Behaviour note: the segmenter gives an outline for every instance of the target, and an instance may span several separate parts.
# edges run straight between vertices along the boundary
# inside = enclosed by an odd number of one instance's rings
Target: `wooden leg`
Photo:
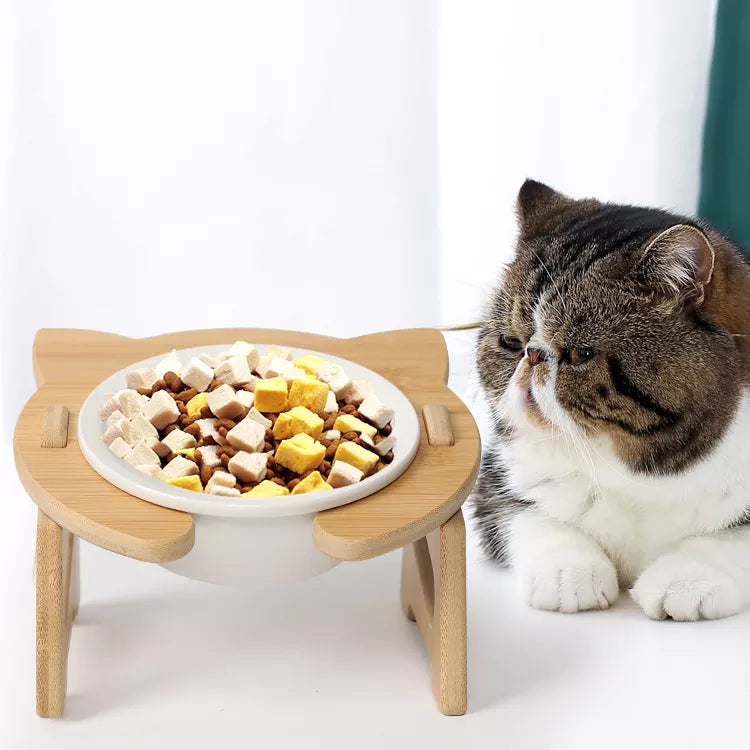
[[[453,517],[426,537],[404,548],[401,596],[402,606],[407,617],[417,622],[431,660],[433,690],[440,709],[444,714],[460,715],[465,713],[467,702],[466,610],[465,527],[461,509]]]
[[[36,668],[37,714],[41,717],[60,717],[63,712],[66,688],[67,658],[72,624],[78,609],[79,584],[78,557],[78,539],[62,528],[39,510],[38,516],[36,562],[36,605],[37,609],[36,638],[37,664]]]

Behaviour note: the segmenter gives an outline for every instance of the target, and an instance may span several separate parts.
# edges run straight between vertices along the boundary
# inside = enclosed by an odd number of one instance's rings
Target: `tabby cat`
[[[526,180],[518,195],[519,236],[515,255],[487,309],[478,339],[477,366],[495,421],[495,439],[485,451],[473,502],[485,550],[496,561],[517,567],[525,600],[533,607],[564,612],[608,608],[625,588],[649,618],[691,620],[729,616],[750,604],[750,270],[735,245],[704,223],[656,209],[571,199],[538,182]]]

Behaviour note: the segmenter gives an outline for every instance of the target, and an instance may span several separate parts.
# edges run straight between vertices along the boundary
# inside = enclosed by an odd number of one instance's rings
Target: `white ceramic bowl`
[[[335,566],[339,562],[320,552],[312,540],[312,525],[316,512],[360,499],[381,489],[401,475],[412,461],[418,448],[420,431],[419,420],[414,408],[402,392],[382,376],[356,363],[323,353],[292,348],[294,358],[310,352],[341,365],[352,378],[369,380],[377,396],[395,411],[393,426],[397,438],[393,461],[385,469],[355,485],[330,491],[273,498],[237,498],[207,495],[172,486],[143,474],[113,454],[101,440],[105,425],[98,413],[108,393],[126,388],[126,372],[142,367],[153,367],[166,353],[133,364],[109,377],[93,390],[81,408],[78,424],[78,440],[82,453],[94,470],[111,483],[128,493],[152,503],[191,513],[195,527],[195,545],[184,558],[163,565],[167,569],[190,578],[214,583],[244,585],[271,584],[314,576]],[[229,344],[203,346],[178,351],[183,363],[202,353],[216,354],[229,348]]]

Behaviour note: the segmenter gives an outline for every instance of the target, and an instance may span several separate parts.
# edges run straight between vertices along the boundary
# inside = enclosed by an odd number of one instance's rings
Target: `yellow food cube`
[[[333,489],[333,487],[326,482],[318,471],[314,471],[298,483],[293,489],[291,494],[299,494],[323,491]]]
[[[361,420],[349,414],[343,414],[335,420],[333,429],[338,430],[343,434],[344,433],[352,431],[365,434],[372,438],[377,434],[377,429]]]
[[[280,376],[275,378],[256,380],[254,392],[255,396],[254,405],[257,410],[261,412],[280,412],[285,411],[288,407],[287,401],[288,395],[286,380]]]
[[[196,448],[191,448],[189,449],[180,449],[172,452],[176,453],[174,454],[182,455],[191,460],[195,460],[196,454]]]
[[[323,461],[326,450],[324,446],[305,433],[300,433],[290,438],[282,441],[277,449],[275,457],[276,462],[299,474],[301,474],[316,468]]]
[[[354,466],[367,475],[377,463],[379,459],[378,455],[350,441],[345,441],[340,444],[337,449],[335,454],[334,461],[340,460]]]
[[[322,358],[311,354],[307,354],[294,361],[294,365],[303,370],[309,375],[314,376],[316,373],[319,366],[326,361]]]
[[[261,497],[282,496],[290,494],[288,489],[269,480],[264,480],[249,491],[241,494],[241,497]]]
[[[314,438],[320,437],[324,424],[324,420],[304,406],[296,406],[286,413],[290,417],[291,425],[291,435],[305,433]]]
[[[186,403],[187,415],[192,416],[199,414],[202,408],[207,405],[208,393],[202,392],[195,396]]]
[[[203,492],[203,487],[200,479],[198,475],[193,475],[189,476],[185,476],[167,479],[167,483],[179,487],[198,492]]]
[[[281,440],[291,437],[294,433],[292,433],[290,412],[282,412],[278,417],[273,427],[273,434],[276,439]]]
[[[293,407],[296,406],[303,406],[315,413],[319,413],[324,410],[326,403],[329,389],[327,384],[320,381],[313,377],[307,375],[295,378],[292,383],[289,393],[289,405]],[[257,405],[257,385],[256,387],[256,407]]]

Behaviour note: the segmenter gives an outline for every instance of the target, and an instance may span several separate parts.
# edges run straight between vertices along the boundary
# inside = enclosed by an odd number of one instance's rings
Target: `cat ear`
[[[697,227],[680,223],[662,232],[649,243],[635,268],[636,275],[649,286],[655,286],[682,302],[700,305],[708,301],[710,297],[715,258],[714,250],[707,236]]]
[[[574,203],[574,201],[544,184],[531,179],[526,179],[519,191],[516,204],[519,223],[523,234],[530,234],[550,215]]]

